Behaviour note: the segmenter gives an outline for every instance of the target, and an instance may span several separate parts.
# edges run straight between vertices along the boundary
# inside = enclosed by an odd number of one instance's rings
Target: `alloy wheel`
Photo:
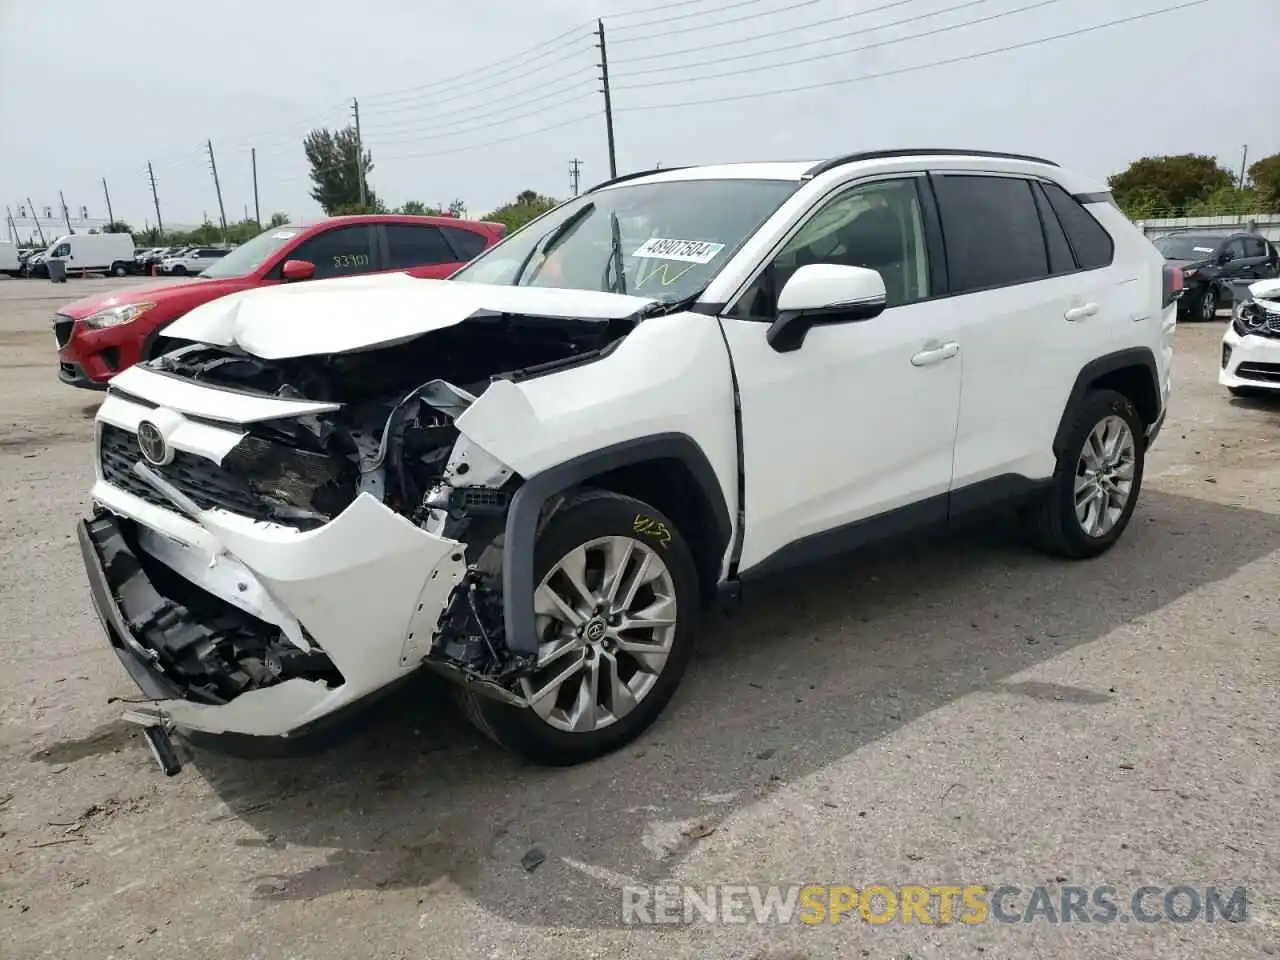
[[[1122,516],[1132,493],[1136,459],[1136,441],[1132,431],[1124,419],[1115,415],[1103,418],[1088,435],[1077,463],[1075,485],[1075,507],[1077,519],[1084,533],[1093,538],[1104,538],[1114,529]]]
[[[595,538],[571,551],[553,565],[534,593],[535,622],[540,643],[534,674],[520,683],[533,712],[550,726],[569,733],[587,733],[607,727],[632,712],[653,689],[671,652],[677,621],[676,591],[671,572],[657,551],[625,535]]]

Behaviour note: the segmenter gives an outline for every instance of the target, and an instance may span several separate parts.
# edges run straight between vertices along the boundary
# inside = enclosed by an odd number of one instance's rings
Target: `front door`
[[[739,568],[742,573],[773,556],[772,567],[844,548],[856,536],[854,524],[877,516],[900,526],[945,519],[960,394],[962,346],[954,341],[955,327],[948,301],[928,299],[934,290],[919,176],[905,176],[861,183],[836,193],[809,217],[721,320],[735,369],[741,403],[745,484],[745,531]],[[808,263],[834,263],[878,269],[886,284],[887,309],[870,321],[814,326],[798,351],[778,353],[765,340],[778,294],[793,271]]]

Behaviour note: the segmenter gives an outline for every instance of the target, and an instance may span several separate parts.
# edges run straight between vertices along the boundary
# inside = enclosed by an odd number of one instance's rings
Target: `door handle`
[[[912,356],[911,361],[912,365],[919,367],[931,365],[955,357],[959,351],[959,344],[951,341],[943,344],[931,345]]]
[[[1068,321],[1077,321],[1096,315],[1099,309],[1099,304],[1092,302],[1083,305],[1071,308],[1066,311],[1064,315]]]

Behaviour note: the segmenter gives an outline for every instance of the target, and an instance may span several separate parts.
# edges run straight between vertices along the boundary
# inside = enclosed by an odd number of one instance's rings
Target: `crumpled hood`
[[[145,286],[137,286],[91,295],[62,306],[58,311],[62,315],[76,319],[82,319],[107,308],[124,304],[150,302],[163,306],[175,301],[190,300],[198,301],[216,298],[231,291],[243,288],[248,281],[243,278],[230,278],[225,280],[195,279],[177,283],[171,282]]]
[[[286,284],[233,294],[195,308],[167,328],[166,336],[218,346],[238,348],[263,360],[340,353],[388,345],[458,324],[476,314],[509,314],[606,320],[628,317],[652,303],[652,299],[601,292],[548,288],[503,286],[415,278],[401,272]]]

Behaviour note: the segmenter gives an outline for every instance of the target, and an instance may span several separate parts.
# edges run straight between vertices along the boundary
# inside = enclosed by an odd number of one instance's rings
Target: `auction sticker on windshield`
[[[633,253],[632,257],[661,259],[700,264],[710,263],[724,248],[726,244],[703,241],[656,238],[650,238]]]

